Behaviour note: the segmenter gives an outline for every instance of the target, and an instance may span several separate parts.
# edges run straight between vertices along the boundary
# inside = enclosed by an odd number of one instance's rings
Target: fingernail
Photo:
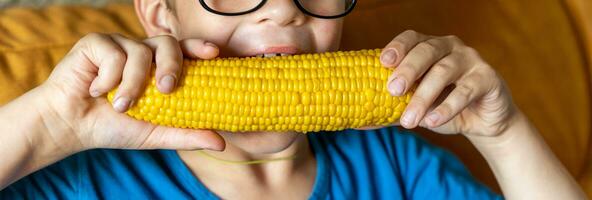
[[[118,97],[115,101],[113,105],[114,109],[119,112],[125,112],[128,108],[130,104],[131,100],[129,98],[125,97]]]
[[[98,97],[102,94],[97,90],[92,90],[90,93],[91,96],[96,98],[97,97]]]
[[[401,123],[405,125],[406,126],[412,126],[415,121],[416,116],[416,112],[412,110],[407,110],[409,111],[405,111],[402,118],[401,119]]]
[[[168,92],[172,91],[175,85],[175,80],[174,76],[170,75],[166,75],[160,79],[159,84],[161,86],[162,92]]]
[[[435,126],[440,118],[440,115],[438,113],[434,112],[430,113],[426,118],[428,121],[430,126]]]
[[[397,54],[396,50],[392,49],[387,49],[382,55],[380,59],[383,64],[388,65],[394,65],[397,58]]]
[[[405,91],[406,84],[405,80],[404,80],[401,78],[396,78],[390,82],[388,86],[388,88],[391,93],[391,95],[395,96],[399,96],[403,95],[404,89]]]

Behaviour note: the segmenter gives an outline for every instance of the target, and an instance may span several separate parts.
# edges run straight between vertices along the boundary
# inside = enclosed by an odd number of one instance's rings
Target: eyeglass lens
[[[298,2],[302,8],[311,13],[321,16],[333,16],[340,15],[348,11],[353,4],[354,0],[298,0]],[[264,0],[203,0],[204,3],[211,9],[218,12],[231,14],[236,13],[240,13],[249,11],[255,8],[261,4]]]

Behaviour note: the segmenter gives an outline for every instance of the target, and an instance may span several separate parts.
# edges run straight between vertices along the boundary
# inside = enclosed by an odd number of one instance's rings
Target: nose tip
[[[292,19],[280,20],[272,18],[264,18],[260,20],[259,23],[272,23],[276,24],[280,26],[288,26],[293,24],[297,24],[294,22],[296,21]]]
[[[276,24],[281,26],[296,25],[300,25],[304,20],[305,16],[295,4],[293,0],[272,0],[274,1],[267,0],[266,4],[258,11],[259,17],[258,23],[267,23],[272,22]]]

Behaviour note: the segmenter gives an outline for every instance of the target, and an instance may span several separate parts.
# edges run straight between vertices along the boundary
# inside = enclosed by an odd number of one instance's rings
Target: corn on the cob
[[[258,131],[295,131],[300,132],[333,131],[359,127],[391,124],[398,119],[410,99],[411,93],[401,97],[393,97],[387,92],[386,82],[392,70],[382,66],[379,61],[380,49],[368,50],[297,55],[266,58],[251,57],[247,58],[225,58],[210,60],[185,60],[183,64],[183,72],[179,80],[178,87],[172,94],[161,94],[156,88],[153,74],[142,97],[126,113],[132,117],[161,125],[184,128],[225,130],[235,132]],[[108,96],[109,101],[113,101],[113,97],[116,91],[111,91]]]

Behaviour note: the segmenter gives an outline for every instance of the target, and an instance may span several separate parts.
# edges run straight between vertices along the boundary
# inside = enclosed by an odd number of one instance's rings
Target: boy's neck
[[[311,190],[315,179],[316,169],[316,162],[310,147],[308,139],[305,135],[301,135],[287,148],[277,153],[262,155],[254,155],[228,143],[224,152],[205,151],[207,154],[220,159],[236,161],[243,161],[267,159],[281,158],[295,156],[294,159],[283,160],[250,165],[236,164],[231,164],[205,157],[204,155],[194,151],[178,151],[179,155],[191,171],[209,188],[215,190],[213,187],[220,184],[230,184],[251,185],[255,184],[259,187],[275,187],[279,185],[291,185],[295,179],[309,180]]]

